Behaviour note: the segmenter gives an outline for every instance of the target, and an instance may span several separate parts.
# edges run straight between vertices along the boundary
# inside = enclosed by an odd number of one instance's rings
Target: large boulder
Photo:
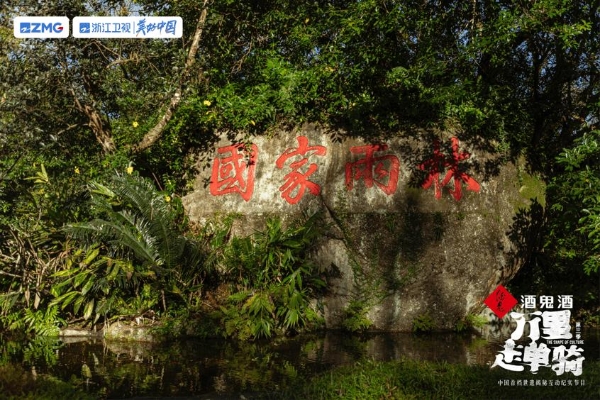
[[[323,211],[323,223],[327,231],[318,244],[315,259],[328,273],[329,292],[321,301],[327,327],[338,328],[349,315],[345,312],[351,301],[365,307],[366,315],[378,330],[410,331],[415,321],[441,329],[451,329],[468,315],[482,312],[484,299],[500,283],[505,283],[519,268],[515,247],[509,237],[517,210],[527,203],[523,197],[523,173],[514,164],[501,162],[498,155],[483,145],[464,141],[449,133],[415,134],[403,139],[368,140],[337,135],[312,124],[292,131],[252,138],[243,145],[224,137],[211,149],[202,155],[195,190],[184,197],[184,205],[191,219],[202,223],[224,212],[241,214],[236,225],[236,234],[249,234],[262,225],[268,216],[279,215],[286,221],[305,212]]]

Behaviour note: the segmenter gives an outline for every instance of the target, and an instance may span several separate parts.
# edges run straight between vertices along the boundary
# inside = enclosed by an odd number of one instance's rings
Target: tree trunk
[[[88,120],[88,124],[92,130],[98,142],[101,146],[105,154],[114,152],[116,148],[112,135],[109,123],[103,119],[100,113],[93,107],[87,104],[81,104],[74,91],[71,88],[71,92],[74,98],[76,108],[87,116]]]
[[[155,126],[148,131],[140,142],[133,147],[133,152],[138,153],[147,149],[153,145],[161,137],[163,132],[181,101],[184,83],[188,79],[191,68],[195,62],[195,59],[200,43],[207,16],[207,8],[208,0],[204,0],[203,7],[196,29],[194,36],[180,80],[179,85],[172,96],[170,102],[163,115]]]

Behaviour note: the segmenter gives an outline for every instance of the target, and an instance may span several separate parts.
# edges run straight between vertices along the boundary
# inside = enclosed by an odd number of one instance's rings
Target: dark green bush
[[[318,235],[316,223],[319,217],[315,214],[303,221],[298,221],[284,228],[280,219],[269,219],[264,230],[243,238],[232,238],[227,244],[219,261],[219,269],[224,271],[224,279],[234,286],[236,292],[229,296],[227,304],[221,307],[225,336],[252,337],[271,337],[276,330],[291,332],[319,324],[321,320],[316,310],[310,305],[310,301],[325,284],[316,266],[309,259],[309,251]]]

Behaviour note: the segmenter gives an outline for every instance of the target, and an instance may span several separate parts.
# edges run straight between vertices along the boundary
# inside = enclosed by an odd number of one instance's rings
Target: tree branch
[[[168,124],[181,101],[184,83],[188,79],[191,68],[195,62],[196,55],[199,48],[200,42],[205,25],[207,16],[207,10],[208,0],[204,0],[202,11],[196,29],[194,36],[185,64],[178,87],[172,95],[170,102],[163,115],[155,126],[148,131],[140,142],[132,148],[134,153],[138,153],[147,149],[153,145],[161,136],[167,124]]]
[[[95,135],[98,142],[102,147],[104,153],[111,153],[115,151],[116,147],[109,128],[98,111],[93,107],[87,104],[82,104],[77,97],[74,90],[71,87],[70,91],[74,98],[75,106],[78,110],[86,115],[89,121],[88,124]]]

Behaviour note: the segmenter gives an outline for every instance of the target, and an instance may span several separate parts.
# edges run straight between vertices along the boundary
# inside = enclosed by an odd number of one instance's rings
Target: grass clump
[[[576,377],[569,373],[559,376],[549,369],[540,371],[536,376],[527,371],[517,373],[497,368],[491,369],[485,366],[478,366],[409,360],[400,361],[382,362],[369,361],[341,367],[323,374],[285,393],[278,393],[279,398],[302,399],[472,399],[595,399],[600,398],[600,362],[585,363],[582,376]],[[566,381],[573,380],[585,381],[584,386],[555,386],[501,386],[498,381],[506,379],[513,380],[539,380]]]

